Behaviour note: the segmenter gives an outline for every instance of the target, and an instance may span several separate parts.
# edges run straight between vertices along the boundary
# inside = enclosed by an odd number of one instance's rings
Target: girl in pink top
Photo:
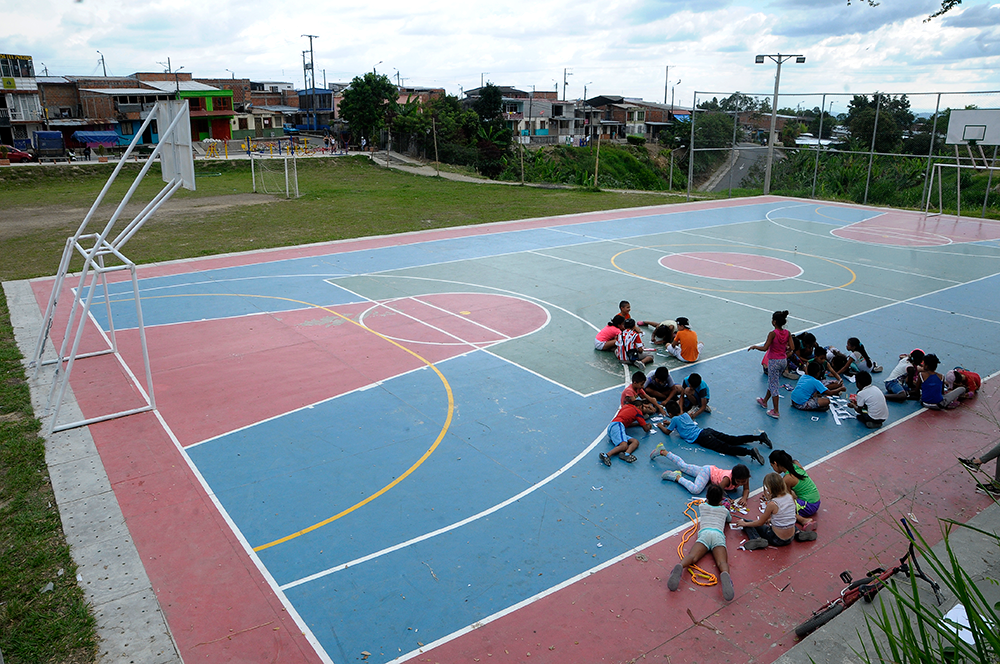
[[[758,404],[767,411],[767,400],[772,400],[773,408],[766,413],[776,420],[779,416],[779,393],[780,379],[787,366],[787,357],[794,352],[790,332],[784,329],[789,311],[774,311],[771,322],[774,328],[769,334],[764,344],[750,346],[747,351],[756,350],[765,352],[765,362],[767,366],[768,388],[764,396],[757,399]]]
[[[678,470],[667,471],[661,475],[662,479],[666,481],[674,481],[680,484],[693,494],[700,494],[709,483],[718,485],[726,491],[734,491],[742,487],[742,495],[737,502],[741,505],[745,505],[749,494],[749,486],[750,472],[747,466],[739,463],[730,470],[724,470],[712,465],[699,466],[685,462],[682,458],[671,452],[667,451],[661,442],[650,454],[651,461],[660,456],[664,456],[675,465]],[[688,480],[684,475],[690,475],[694,480]]]
[[[620,315],[616,315],[607,324],[603,329],[599,331],[595,338],[595,349],[604,351],[615,349],[617,335],[624,329],[624,323],[626,319]]]

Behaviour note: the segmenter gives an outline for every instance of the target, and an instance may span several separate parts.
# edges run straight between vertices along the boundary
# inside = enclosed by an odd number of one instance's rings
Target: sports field
[[[812,416],[783,405],[781,420],[770,420],[754,401],[766,388],[759,355],[745,350],[766,337],[772,310],[789,309],[792,331],[811,330],[825,346],[860,337],[873,357],[888,367],[915,346],[940,355],[943,369],[961,364],[987,377],[997,372],[1000,312],[996,303],[1000,223],[769,197],[550,217],[172,262],[140,268],[140,291],[158,410],[90,426],[101,460],[182,657],[212,661],[523,661],[527,653],[551,662],[612,661],[691,650],[693,659],[772,661],[791,646],[793,625],[839,584],[835,573],[899,548],[893,516],[969,518],[989,502],[966,488],[954,454],[983,447],[995,425],[996,387],[951,413],[920,412],[913,403],[893,404],[887,428],[874,434],[833,411]],[[639,319],[688,317],[706,349],[693,366],[657,354],[678,381],[696,370],[712,388],[711,411],[700,423],[730,433],[764,432],[809,468],[824,498],[818,541],[758,552],[739,551],[740,533],[727,535],[738,598],[726,605],[716,588],[664,589],[691,495],[659,478],[666,466],[646,459],[658,441],[693,463],[732,464],[727,458],[655,433],[640,436],[639,463],[598,462],[627,373],[611,354],[593,350],[594,336],[625,298]],[[106,345],[112,318],[120,353],[79,362],[71,383],[84,416],[145,403],[132,284],[119,280],[93,312],[84,351]],[[692,619],[747,620],[753,628],[691,638]],[[38,317],[49,297],[51,279],[28,283]],[[765,614],[751,610],[764,592],[774,607]],[[752,464],[752,487],[758,488],[765,469]],[[793,582],[795,596],[771,592]],[[52,341],[62,342],[58,317]]]

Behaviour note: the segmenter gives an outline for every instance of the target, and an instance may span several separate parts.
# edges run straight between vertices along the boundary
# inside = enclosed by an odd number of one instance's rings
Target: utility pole
[[[106,66],[104,55],[99,50],[95,52],[98,52],[100,56],[100,60],[102,67],[104,77],[107,77]]]
[[[308,64],[306,60],[306,55],[309,51],[302,51],[303,65],[304,89],[308,89]],[[307,125],[308,123],[309,111],[307,108],[306,115]]]
[[[311,106],[313,122],[312,127],[315,131],[317,123],[317,114],[315,92],[315,87],[316,83],[315,78],[313,39],[319,37],[315,35],[301,35],[308,38],[310,43],[310,64],[309,68],[310,70],[312,83],[311,88]]]
[[[664,105],[666,105],[668,100],[667,101],[667,96],[669,85],[669,64],[666,68],[665,78],[664,101]]]
[[[570,71],[569,74],[567,68],[564,68],[564,89],[563,100],[567,100],[567,78],[569,75],[573,75]]]

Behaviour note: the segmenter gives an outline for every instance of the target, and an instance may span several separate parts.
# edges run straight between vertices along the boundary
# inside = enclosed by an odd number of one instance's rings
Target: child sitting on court
[[[650,412],[658,412],[663,415],[667,415],[661,405],[645,391],[644,386],[646,382],[646,375],[640,371],[636,371],[632,376],[632,382],[623,391],[621,395],[620,407],[630,403],[640,408],[645,413]],[[651,409],[644,408],[644,406],[651,406]]]
[[[879,373],[883,370],[881,366],[876,363],[871,359],[862,343],[857,337],[852,337],[847,340],[846,349],[853,365],[853,370],[857,372],[863,371],[867,371],[871,373]]]
[[[807,368],[807,373],[800,378],[790,396],[793,408],[809,411],[828,410],[830,403],[830,397],[843,391],[843,387],[835,391],[836,388],[829,388],[819,380],[823,370],[822,365],[817,362],[810,362]]]
[[[616,345],[616,340],[618,336],[624,328],[624,323],[626,319],[619,315],[615,315],[603,329],[599,331],[595,337],[595,349],[603,351],[614,350]]]
[[[706,501],[699,504],[699,527],[697,540],[689,553],[673,568],[667,583],[668,590],[674,591],[678,589],[683,570],[698,562],[706,553],[711,552],[720,573],[719,579],[724,599],[728,602],[734,598],[734,588],[729,569],[727,551],[725,543],[725,526],[732,519],[729,510],[721,504],[724,494],[723,488],[709,483],[706,495]]]
[[[957,387],[945,392],[943,378],[936,370],[939,364],[939,360],[935,354],[926,354],[920,366],[919,377],[920,397],[922,406],[933,409],[946,409],[956,407],[958,399],[965,394],[965,387]]]
[[[742,527],[748,540],[745,545],[746,550],[764,549],[770,546],[781,547],[790,544],[795,534],[796,514],[795,502],[779,473],[768,473],[763,480],[763,498],[766,502],[763,514],[753,521],[737,517],[733,522]]]
[[[624,329],[617,335],[615,350],[616,356],[623,364],[635,366],[640,369],[653,361],[653,356],[645,353],[642,340],[641,333],[636,326],[636,321],[628,318],[624,323]]]
[[[872,376],[866,371],[860,371],[855,378],[858,391],[856,395],[851,395],[848,405],[857,412],[856,419],[864,424],[869,429],[877,429],[881,427],[888,416],[888,409],[885,395],[876,387],[872,383]]]
[[[742,496],[736,501],[738,505],[745,506],[749,496],[749,486],[750,472],[747,466],[743,464],[736,464],[730,471],[723,470],[713,465],[706,465],[700,466],[687,463],[677,454],[666,451],[663,443],[659,443],[650,454],[650,460],[654,461],[658,456],[664,456],[676,466],[677,470],[664,472],[660,478],[665,481],[674,481],[686,488],[692,495],[701,493],[707,486],[718,485],[725,491],[735,491],[742,486]],[[691,475],[694,480],[688,480],[684,475]]]
[[[637,424],[648,434],[652,427],[645,421],[639,408],[632,404],[624,404],[607,428],[609,439],[615,445],[609,453],[599,452],[599,458],[605,466],[611,467],[611,457],[616,455],[621,459],[629,463],[634,463],[637,459],[632,453],[639,447],[639,441],[627,436],[626,427]]]
[[[686,411],[693,419],[702,413],[712,413],[709,403],[710,395],[709,387],[698,373],[693,373],[682,381],[678,398],[682,411]]]
[[[697,361],[703,348],[703,344],[698,341],[698,336],[689,326],[689,321],[685,316],[676,318],[677,330],[671,343],[666,344],[665,350],[680,360],[686,362],[693,362]]]
[[[959,398],[964,399],[975,396],[981,386],[981,378],[979,374],[965,369],[961,367],[955,367],[955,369],[948,371],[944,377],[944,382],[946,390],[951,390],[957,387],[963,387],[967,391]]]
[[[681,387],[674,382],[667,367],[663,366],[657,368],[647,379],[644,388],[648,395],[659,402],[664,403],[669,400],[676,398],[681,391]]]
[[[923,361],[924,353],[921,349],[915,349],[908,354],[899,354],[899,360],[884,382],[886,398],[893,401],[905,401],[909,398],[909,394],[913,387],[913,382],[916,377],[916,368]]]

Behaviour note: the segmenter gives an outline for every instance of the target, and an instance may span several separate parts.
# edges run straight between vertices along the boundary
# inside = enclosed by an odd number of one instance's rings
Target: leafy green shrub
[[[641,135],[630,135],[625,136],[628,144],[633,145],[645,145],[646,141],[645,137]]]

